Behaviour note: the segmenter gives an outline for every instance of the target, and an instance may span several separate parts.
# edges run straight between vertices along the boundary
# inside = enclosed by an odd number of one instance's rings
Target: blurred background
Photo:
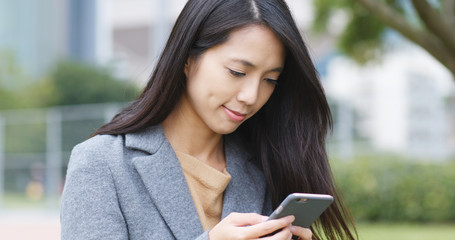
[[[451,0],[286,0],[307,43],[320,75],[330,103],[335,123],[333,131],[329,138],[328,149],[334,174],[357,222],[360,239],[450,239],[455,238],[455,2]],[[0,0],[0,239],[59,239],[59,202],[71,149],[76,144],[84,140],[136,96],[145,84],[164,45],[174,22],[186,0]]]

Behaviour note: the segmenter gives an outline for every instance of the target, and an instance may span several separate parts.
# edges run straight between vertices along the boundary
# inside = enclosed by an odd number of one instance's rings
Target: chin
[[[234,126],[217,126],[214,128],[212,128],[213,131],[219,134],[225,135],[228,134],[232,133],[241,125],[238,125]]]

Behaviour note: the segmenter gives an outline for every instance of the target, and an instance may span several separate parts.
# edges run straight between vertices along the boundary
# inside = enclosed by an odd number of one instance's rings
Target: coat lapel
[[[178,160],[171,146],[165,137],[164,133],[160,125],[149,129],[143,133],[133,134],[127,134],[126,139],[126,143],[127,147],[134,148],[143,151],[149,152],[151,155],[134,158],[132,161],[150,195],[153,202],[171,230],[176,239],[193,239],[204,232],[202,227],[190,193],[182,170]]]
[[[167,140],[161,126],[154,126],[141,133],[126,134],[126,147],[149,153],[149,155],[133,158],[132,162],[142,180],[154,203],[174,235],[176,239],[193,239],[203,233],[203,229],[195,207],[182,169],[173,149]],[[263,175],[258,169],[246,160],[250,157],[234,136],[225,136],[225,153],[227,164],[227,171],[231,174],[231,179],[225,191],[223,200],[222,219],[232,212],[249,212],[262,213],[264,205],[266,188]]]
[[[245,212],[243,213],[253,212],[262,214],[264,205],[266,188],[264,178],[261,172],[251,163],[246,160],[251,158],[245,149],[241,147],[240,140],[234,136],[230,135],[225,136],[225,153],[227,164],[227,170],[231,175],[231,180],[225,191],[223,207],[222,218],[226,217],[230,212]]]

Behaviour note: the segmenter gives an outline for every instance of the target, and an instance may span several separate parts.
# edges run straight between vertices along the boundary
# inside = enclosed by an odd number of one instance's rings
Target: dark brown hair
[[[101,127],[93,134],[123,134],[142,130],[146,127],[162,123],[176,105],[185,89],[186,81],[183,69],[186,61],[190,57],[198,57],[208,49],[226,41],[233,30],[250,24],[260,24],[268,27],[279,37],[286,49],[285,65],[278,84],[269,100],[259,112],[240,126],[237,132],[250,142],[256,157],[257,164],[261,167],[265,175],[274,208],[290,193],[297,192],[330,194],[334,196],[335,201],[312,228],[316,239],[324,237],[331,239],[355,239],[356,234],[353,220],[343,203],[334,183],[325,148],[326,137],[332,126],[331,113],[320,81],[305,44],[286,4],[283,0],[189,0],[182,11],[172,31],[165,48],[147,85],[139,97],[131,104],[114,117],[112,121]]]

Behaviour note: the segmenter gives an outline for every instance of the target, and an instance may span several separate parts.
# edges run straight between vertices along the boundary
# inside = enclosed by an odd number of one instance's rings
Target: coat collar
[[[167,142],[164,132],[160,124],[155,126],[152,126],[147,128],[143,131],[138,132],[134,133],[129,133],[125,135],[125,147],[129,148],[150,153],[153,154],[158,151],[158,150],[164,142]]]
[[[165,136],[161,126],[153,126],[139,133],[126,134],[125,139],[125,145],[129,148],[149,153],[151,155],[144,155],[140,157],[133,158],[132,162],[138,172],[158,210],[177,239],[191,239],[195,238],[203,232],[202,227],[182,170],[174,151]],[[249,156],[231,136],[225,137],[225,152],[227,164],[227,171],[231,174],[232,178],[225,191],[222,215],[222,219],[232,212],[252,212],[261,213],[263,208],[265,191],[265,187],[263,179],[258,179],[258,170],[246,161]]]

